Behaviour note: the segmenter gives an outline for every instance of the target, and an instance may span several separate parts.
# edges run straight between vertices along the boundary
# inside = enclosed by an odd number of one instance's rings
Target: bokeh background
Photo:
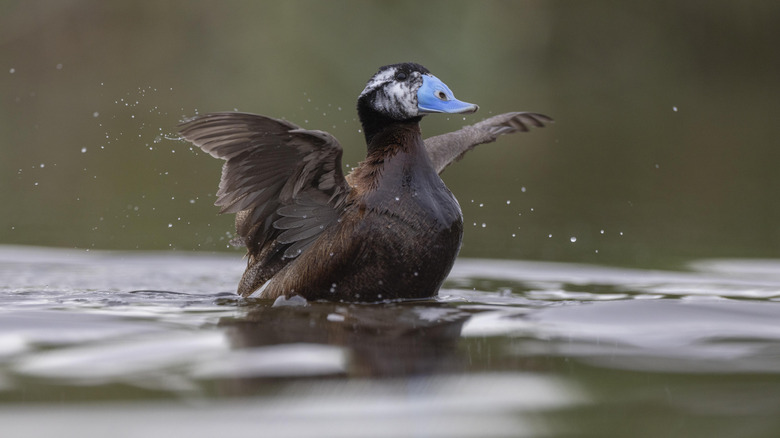
[[[656,1],[652,2],[578,1],[277,1],[2,1],[0,6],[0,243],[78,248],[242,252],[228,247],[233,216],[217,216],[213,202],[222,163],[176,139],[176,126],[180,119],[199,113],[236,109],[284,118],[305,127],[328,130],[343,142],[345,165],[356,165],[366,152],[354,108],[357,95],[379,66],[400,61],[419,61],[449,85],[460,99],[480,104],[481,112],[465,117],[428,116],[422,132],[430,137],[505,111],[537,111],[556,118],[555,125],[479,147],[443,174],[461,204],[467,225],[461,256],[568,261],[670,268],[695,257],[780,257],[780,54],[780,1]]]

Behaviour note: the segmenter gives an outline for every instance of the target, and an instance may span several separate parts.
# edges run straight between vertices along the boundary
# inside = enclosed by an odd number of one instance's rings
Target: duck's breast
[[[375,189],[364,197],[361,202],[362,218],[355,234],[365,240],[360,263],[373,264],[372,271],[386,275],[394,288],[410,297],[426,297],[434,295],[450,271],[461,245],[463,229],[462,214],[458,202],[427,161],[422,161],[411,154],[398,154],[385,161],[381,177]]]

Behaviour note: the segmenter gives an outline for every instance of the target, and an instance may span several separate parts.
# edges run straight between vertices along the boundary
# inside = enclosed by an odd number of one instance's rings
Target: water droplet
[[[59,70],[61,70],[63,68],[63,64],[60,63],[56,65],[56,69]]]
[[[676,112],[678,111],[678,108],[675,106],[673,106],[673,111]]]
[[[605,234],[605,230],[601,229],[603,230],[600,230],[600,234],[603,234],[601,235]]]
[[[172,228],[173,226],[172,222],[171,224],[170,222],[168,225],[168,228]]]
[[[525,189],[527,188],[523,186],[522,188],[521,186],[521,192],[525,193],[527,189]]]
[[[484,228],[486,227],[486,223],[482,223],[481,227],[482,225],[482,228]]]
[[[10,74],[14,74],[15,72],[15,68],[10,68],[9,72]]]
[[[548,238],[552,238],[552,234],[548,234]]]
[[[506,202],[507,205],[510,205],[511,203],[510,199],[509,201],[508,199]]]
[[[400,198],[396,196],[395,199],[396,201],[400,201]]]
[[[87,152],[87,148],[86,147],[82,147],[81,149],[81,153],[85,153]]]
[[[483,202],[482,204],[481,202],[479,205],[480,208],[484,206]]]
[[[577,238],[573,236],[571,237],[570,238],[570,242],[574,243],[575,242],[577,241]]]

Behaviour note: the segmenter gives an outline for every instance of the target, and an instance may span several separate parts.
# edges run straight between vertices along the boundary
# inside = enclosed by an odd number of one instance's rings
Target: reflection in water
[[[471,313],[436,302],[410,302],[384,305],[339,305],[328,303],[313,303],[307,306],[273,307],[265,303],[253,307],[244,319],[224,318],[219,324],[226,329],[231,346],[242,349],[296,343],[322,344],[343,347],[347,350],[349,361],[344,373],[350,376],[393,376],[424,375],[462,371],[464,362],[464,352],[458,348],[461,328]]]

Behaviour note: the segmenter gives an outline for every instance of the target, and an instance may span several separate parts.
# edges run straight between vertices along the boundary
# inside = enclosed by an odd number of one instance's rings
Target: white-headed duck
[[[479,144],[495,141],[499,135],[541,127],[553,119],[536,113],[505,113],[456,131],[423,140],[419,124],[425,113],[474,113],[479,107],[456,99],[450,89],[424,67],[413,62],[383,66],[368,82],[358,98],[357,109],[367,144],[367,158],[346,177],[342,171],[342,148],[334,137],[323,131],[303,129],[290,122],[259,115],[234,112],[213,113],[198,116],[179,125],[181,136],[215,157],[225,160],[216,203],[223,213],[236,213],[236,243],[247,246],[248,265],[238,288],[239,295],[273,299],[298,295],[310,300],[369,301],[434,297],[453,265],[461,245],[463,222],[458,202],[439,176],[445,167]]]

